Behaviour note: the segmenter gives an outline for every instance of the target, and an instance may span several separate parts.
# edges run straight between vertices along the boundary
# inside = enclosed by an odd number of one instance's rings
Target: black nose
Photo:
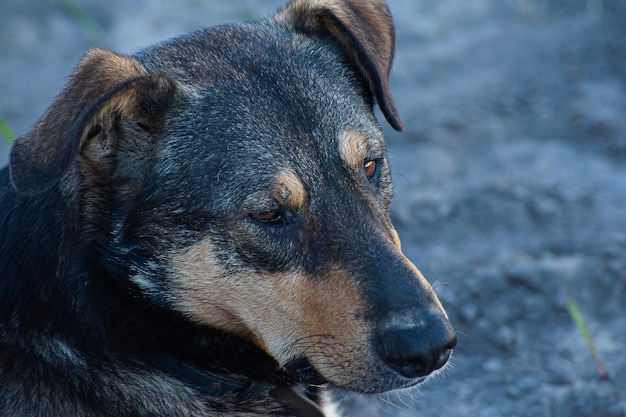
[[[456,344],[456,334],[448,320],[444,317],[436,313],[426,312],[409,321],[393,320],[383,326],[383,330],[378,333],[376,347],[377,353],[388,366],[403,376],[409,378],[416,378],[426,376],[445,365],[449,358],[452,350]]]

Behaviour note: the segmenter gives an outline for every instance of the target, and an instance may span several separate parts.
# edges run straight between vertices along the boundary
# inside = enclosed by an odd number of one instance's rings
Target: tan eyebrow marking
[[[289,169],[283,170],[285,171],[280,172],[276,179],[276,184],[274,190],[274,197],[280,205],[295,208],[304,206],[307,194],[303,183],[297,175],[296,173]]]
[[[340,132],[338,139],[338,148],[340,156],[345,163],[349,166],[356,169],[361,169],[362,166],[369,152],[369,147],[365,137],[361,134],[357,132]]]

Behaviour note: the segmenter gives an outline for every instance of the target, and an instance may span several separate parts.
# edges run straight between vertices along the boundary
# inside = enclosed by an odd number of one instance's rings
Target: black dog
[[[372,394],[414,385],[445,364],[457,339],[443,309],[427,281],[404,255],[388,214],[392,188],[382,131],[372,112],[376,101],[392,127],[402,130],[387,84],[394,48],[394,27],[383,0],[295,0],[271,19],[252,24],[220,26],[173,39],[129,57],[94,49],[83,58],[63,91],[37,124],[12,146],[9,169],[0,170],[0,413],[4,416],[131,416],[320,415],[321,391],[327,387]]]

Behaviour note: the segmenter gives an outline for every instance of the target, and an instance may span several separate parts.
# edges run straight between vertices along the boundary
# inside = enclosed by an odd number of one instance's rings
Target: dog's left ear
[[[23,194],[34,195],[49,189],[59,181],[69,170],[88,143],[100,140],[99,148],[102,156],[106,154],[119,130],[120,120],[128,120],[155,134],[162,122],[162,117],[175,90],[175,84],[166,77],[147,73],[135,59],[100,49],[93,49],[86,54],[55,101],[31,130],[16,140],[11,150],[9,165],[12,183],[15,189]]]
[[[388,81],[395,49],[395,30],[389,10],[384,0],[294,0],[275,15],[276,22],[286,26],[297,32],[311,35],[328,33],[338,41],[347,57],[351,61],[374,95],[386,119],[395,130],[402,131],[404,128],[393,102],[389,88]]]

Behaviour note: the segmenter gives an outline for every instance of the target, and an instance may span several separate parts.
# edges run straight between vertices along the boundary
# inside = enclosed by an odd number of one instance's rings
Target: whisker
[[[430,278],[429,281],[434,289],[438,288],[441,285],[447,285],[452,283],[449,281],[441,281],[443,278],[448,277],[453,274],[463,274],[464,276],[470,273],[469,269],[461,268],[459,269],[451,270],[439,274],[433,278]],[[451,281],[454,282],[454,280]]]

